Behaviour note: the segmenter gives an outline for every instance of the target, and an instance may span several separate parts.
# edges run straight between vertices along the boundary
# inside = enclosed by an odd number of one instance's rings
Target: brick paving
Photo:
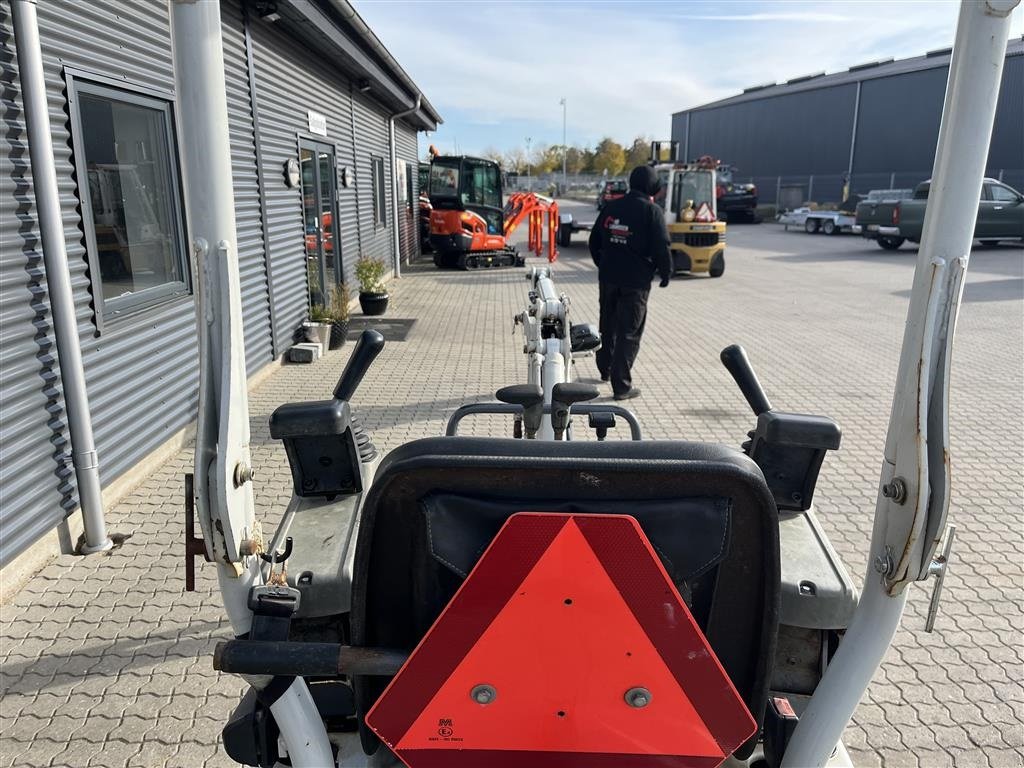
[[[743,343],[777,408],[832,415],[844,429],[843,448],[826,459],[816,497],[819,517],[857,581],[865,566],[874,496],[915,252],[887,253],[859,239],[814,237],[763,225],[730,228],[729,264],[724,278],[678,280],[665,290],[653,290],[648,328],[634,376],[645,395],[633,404],[649,437],[703,439],[738,444],[754,421],[717,357],[727,343]],[[132,537],[108,555],[54,559],[1,613],[0,766],[229,766],[219,744],[219,731],[243,690],[240,680],[211,671],[212,644],[228,635],[211,568],[200,568],[197,593],[182,593],[182,476],[190,467],[191,453],[181,452],[108,513],[109,529]],[[913,589],[903,627],[844,738],[857,766],[1021,766],[1024,762],[1024,650],[1024,502],[1022,498],[1024,357],[1023,250],[1005,247],[978,249],[972,258],[952,373],[953,512],[959,536],[935,633],[922,632],[928,593]],[[389,450],[412,438],[440,434],[447,414],[463,402],[486,398],[500,385],[522,380],[524,361],[510,320],[526,297],[521,272],[441,273],[428,266],[414,266],[394,288],[391,316],[418,319],[407,341],[389,344],[353,404],[378,445]],[[351,348],[351,344],[310,366],[286,366],[267,380],[250,398],[258,511],[269,528],[287,501],[290,483],[284,452],[268,437],[267,416],[282,401],[326,397]],[[556,283],[572,297],[575,320],[597,318],[596,275],[581,243],[563,252]],[[483,434],[506,428],[499,420],[477,419],[467,431]],[[578,365],[583,379],[597,376],[591,359]]]

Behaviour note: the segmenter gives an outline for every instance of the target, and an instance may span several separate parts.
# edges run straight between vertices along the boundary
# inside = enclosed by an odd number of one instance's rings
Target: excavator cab
[[[429,191],[431,210],[429,239],[435,253],[435,264],[440,267],[514,266],[517,256],[505,246],[501,173],[498,164],[487,159],[464,156],[435,156],[430,166]]]

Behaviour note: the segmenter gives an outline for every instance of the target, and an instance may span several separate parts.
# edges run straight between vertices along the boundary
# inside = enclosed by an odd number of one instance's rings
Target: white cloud
[[[506,146],[511,142],[497,139],[522,125],[536,144],[561,142],[561,96],[568,98],[569,143],[588,144],[607,134],[624,141],[641,134],[667,139],[673,112],[740,92],[744,87],[824,70],[832,72],[878,58],[914,56],[952,43],[958,4],[942,0],[891,2],[833,2],[824,13],[819,2],[761,6],[748,13],[716,13],[721,5],[634,4],[374,3],[360,3],[359,10],[447,120],[444,133],[458,133],[463,151],[480,151],[489,145]]]

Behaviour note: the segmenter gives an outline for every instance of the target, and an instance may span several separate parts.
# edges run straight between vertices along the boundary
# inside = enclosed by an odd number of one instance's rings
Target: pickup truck
[[[974,237],[984,243],[996,243],[1002,240],[1024,240],[1024,195],[997,180],[986,178],[983,183]],[[874,235],[882,248],[894,250],[907,241],[919,243],[921,239],[925,212],[931,181],[924,181],[915,188],[912,198],[895,203],[889,212],[889,222],[882,224],[867,219],[861,224],[861,233],[868,237],[863,228],[874,226]]]
[[[871,190],[865,199],[857,204],[855,224],[852,230],[866,238],[876,240],[881,247],[890,250],[898,249],[904,240],[898,236],[897,220],[895,212],[900,202],[912,198],[914,189],[886,189],[884,190]]]

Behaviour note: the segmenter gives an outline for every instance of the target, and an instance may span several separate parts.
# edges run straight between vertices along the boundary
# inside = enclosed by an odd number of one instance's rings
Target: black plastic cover
[[[598,327],[592,323],[581,323],[570,325],[570,336],[571,352],[576,353],[590,351],[597,349],[601,346],[601,339]]]
[[[758,422],[750,443],[749,454],[761,469],[779,509],[803,511],[811,506],[817,479],[826,451],[839,449],[841,441],[841,431],[838,424],[828,417],[771,411],[758,415]]]
[[[264,768],[271,768],[277,764],[279,759],[278,748],[279,729],[268,708],[258,701],[256,690],[250,687],[230,717],[222,732],[225,751],[232,760],[243,765]]]
[[[302,497],[320,496],[329,497],[360,492],[362,488],[359,466],[360,452],[354,432],[348,402],[335,400],[294,403],[280,406],[271,416],[270,425],[271,436],[283,441],[292,474],[295,495]]]

